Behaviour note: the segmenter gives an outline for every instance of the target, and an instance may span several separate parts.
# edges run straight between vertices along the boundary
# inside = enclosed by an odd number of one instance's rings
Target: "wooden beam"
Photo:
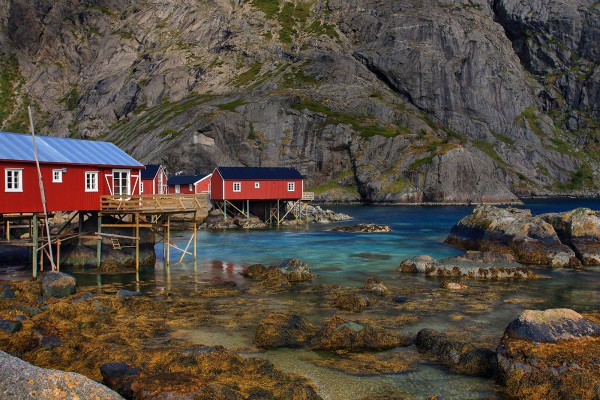
[[[137,212],[135,215],[135,237],[137,238],[135,241],[135,254],[136,276],[136,281],[139,281],[139,277],[137,274],[139,271],[139,246],[140,242],[139,237],[139,231],[140,227],[139,220],[139,215]]]
[[[99,232],[95,232],[95,234],[100,236],[101,237],[110,237],[127,239],[134,240],[139,240],[139,237],[130,236],[114,234],[103,233]]]
[[[102,226],[102,217],[99,213],[98,216],[98,231],[94,234],[99,235],[99,239],[97,242],[97,268],[101,268],[101,262],[102,242],[101,236]]]
[[[103,227],[108,228],[141,228],[139,227],[146,228],[152,228],[154,224],[146,223],[139,224],[131,223],[125,223],[121,224],[103,224]],[[135,215],[139,215],[137,212]]]
[[[32,268],[33,278],[36,279],[37,277],[37,273],[38,251],[38,220],[37,215],[34,214],[32,220],[32,240],[33,244],[32,255]]]

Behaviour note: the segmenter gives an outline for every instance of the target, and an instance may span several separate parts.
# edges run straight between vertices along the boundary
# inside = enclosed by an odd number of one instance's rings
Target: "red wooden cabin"
[[[173,176],[168,179],[168,193],[173,194],[191,194],[210,193],[211,179],[212,174],[200,174],[198,175],[179,175]]]
[[[297,200],[302,199],[303,189],[303,176],[294,168],[237,167],[217,167],[214,171],[211,180],[211,199],[216,201],[257,200]]]
[[[140,190],[141,194],[145,195],[150,194],[167,194],[168,192],[166,171],[164,169],[161,165],[153,164],[145,165],[145,169],[141,171],[141,185]]]
[[[100,195],[124,195],[139,194],[140,186],[140,175],[143,165],[111,143],[67,138],[36,136],[38,156],[45,192],[48,212],[65,211],[96,211],[100,209]],[[43,212],[37,169],[35,162],[32,135],[0,132],[0,213],[24,213]]]

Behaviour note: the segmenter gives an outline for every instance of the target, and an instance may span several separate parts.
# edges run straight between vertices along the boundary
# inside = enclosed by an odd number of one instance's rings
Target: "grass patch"
[[[237,108],[247,103],[242,99],[237,99],[227,103],[218,104],[217,107],[221,110],[235,112]]]
[[[231,82],[232,85],[237,86],[242,86],[256,79],[260,72],[262,68],[263,64],[258,61],[250,66],[250,68],[241,74]]]
[[[80,96],[78,90],[78,86],[76,83],[71,89],[64,97],[60,99],[60,103],[61,102],[65,104],[68,111],[72,111],[76,109],[78,100]]]
[[[495,161],[500,164],[504,164],[504,162],[500,157],[491,143],[481,140],[475,140],[473,141],[472,142],[473,146],[478,149],[485,153],[486,155]]]
[[[408,166],[408,171],[413,172],[420,168],[422,166],[431,164],[433,160],[433,155],[429,155],[429,156],[419,159],[418,159],[411,163],[409,167]]]
[[[28,132],[28,120],[27,107],[29,104],[29,99],[27,95],[21,95],[21,89],[25,79],[21,76],[18,61],[14,54],[10,54],[0,53],[0,125],[4,125],[4,130],[8,130],[16,132]],[[19,96],[21,96],[21,104],[19,104]]]
[[[559,183],[557,186],[559,190],[566,191],[577,190],[585,188],[589,188],[594,186],[594,177],[590,166],[586,164],[582,164],[577,170],[571,173],[571,181],[564,183]]]
[[[339,36],[336,30],[334,25],[332,24],[325,23],[319,20],[315,20],[307,27],[306,31],[313,34],[318,35],[325,35],[331,38],[335,39],[339,39]]]
[[[280,0],[252,0],[251,4],[263,12],[268,19],[272,19],[279,12],[280,4]]]
[[[522,127],[525,127],[524,122],[526,121],[529,127],[537,136],[542,137],[546,137],[546,135],[538,121],[538,117],[537,113],[533,107],[528,107],[522,111],[521,115],[517,118],[516,122]]]

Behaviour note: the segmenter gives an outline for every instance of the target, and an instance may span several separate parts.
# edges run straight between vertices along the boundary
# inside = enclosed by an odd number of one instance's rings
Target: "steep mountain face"
[[[144,162],[165,162],[172,172],[209,172],[215,165],[294,166],[307,176],[307,186],[325,198],[374,202],[452,202],[513,201],[516,195],[569,193],[590,195],[598,190],[600,123],[600,4],[593,0],[504,0],[422,1],[262,0],[243,1],[139,0],[10,0],[0,7],[0,48],[3,71],[0,83],[5,98],[0,105],[1,129],[27,130],[24,105],[34,104],[38,129],[47,134],[111,140]]]

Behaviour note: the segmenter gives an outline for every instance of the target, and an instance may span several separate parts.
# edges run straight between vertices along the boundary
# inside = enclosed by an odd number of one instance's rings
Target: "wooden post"
[[[57,239],[56,245],[57,247],[56,261],[56,265],[57,271],[60,271],[60,249],[61,243],[60,239]]]
[[[139,228],[139,213],[135,213],[135,238],[136,236],[135,243],[135,254],[136,276],[136,280],[139,280],[139,274],[138,276],[139,268],[139,250],[140,242],[139,233],[140,235]]]
[[[102,238],[100,234],[97,243],[97,268],[101,268],[101,263],[102,243]],[[98,214],[98,224],[97,231],[98,233],[102,233],[102,216]]]
[[[279,226],[280,222],[280,201],[281,200],[277,199],[277,226]]]
[[[250,218],[249,205],[250,200],[248,198],[247,203],[247,216],[248,220]]]
[[[224,220],[228,219],[227,218],[227,200],[224,200]]]
[[[197,225],[195,221],[194,222],[193,227],[194,231],[193,236],[194,234],[194,242],[193,247],[194,245],[193,254],[193,258],[195,262],[197,259]]]
[[[38,269],[37,265],[38,261],[38,217],[34,212],[32,222],[32,240],[33,244],[32,253],[32,268],[33,278],[36,279],[37,277],[37,273]]]
[[[7,220],[5,223],[5,227],[6,239],[8,241],[10,241],[10,221]]]
[[[167,236],[165,245],[167,246],[166,253],[166,259],[165,261],[167,266],[171,265],[170,264],[170,214],[168,214],[167,217]]]
[[[79,212],[78,231],[78,236],[79,234],[78,240],[78,244],[81,245],[82,241],[81,236],[83,232],[83,224],[84,214],[83,212]]]

